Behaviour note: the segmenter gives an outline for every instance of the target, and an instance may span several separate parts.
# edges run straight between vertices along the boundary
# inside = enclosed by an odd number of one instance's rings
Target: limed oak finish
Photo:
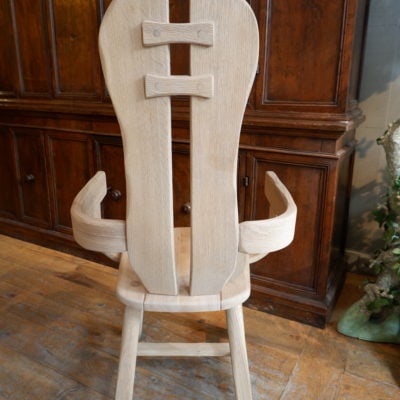
[[[262,219],[268,215],[264,191],[265,170],[275,171],[292,193],[298,207],[298,223],[293,245],[251,266],[252,294],[248,303],[252,307],[318,326],[326,324],[344,278],[343,257],[356,128],[363,118],[356,101],[365,15],[368,0],[298,0],[248,0],[259,22],[260,46],[258,71],[247,106],[241,133],[237,179],[240,220]],[[76,193],[98,169],[106,171],[108,189],[102,213],[109,218],[124,219],[126,196],[120,132],[101,73],[97,44],[99,24],[109,4],[108,0],[82,0],[71,2],[58,0],[14,1],[0,0],[0,56],[8,62],[0,64],[0,184],[0,232],[98,260],[98,255],[80,250],[72,239],[69,208]],[[185,96],[173,100],[172,136],[175,225],[188,226],[190,221],[188,124],[189,104]],[[188,44],[172,44],[171,49],[171,74],[189,75]],[[188,0],[170,0],[170,22],[186,24],[189,20]]]

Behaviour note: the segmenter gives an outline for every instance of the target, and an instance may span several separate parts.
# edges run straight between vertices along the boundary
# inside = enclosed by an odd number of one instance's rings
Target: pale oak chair
[[[250,279],[249,264],[289,244],[294,236],[296,207],[289,193],[272,171],[265,175],[265,194],[269,201],[271,219],[238,223],[236,176],[239,137],[243,115],[257,67],[258,53],[258,29],[252,10],[244,0],[190,0],[190,24],[169,24],[169,0],[113,0],[102,21],[99,40],[103,72],[119,123],[123,140],[127,195],[127,221],[101,219],[101,202],[107,191],[105,173],[99,171],[77,195],[71,209],[74,237],[85,248],[105,253],[120,261],[117,295],[126,306],[116,393],[116,400],[132,399],[137,356],[216,356],[231,355],[237,399],[251,399],[251,385],[246,351],[242,304],[250,295]],[[173,312],[195,312],[226,310],[229,343],[139,343],[144,311]],[[191,228],[174,228],[173,215],[170,95],[191,95]],[[191,76],[170,76],[169,43],[191,43]]]

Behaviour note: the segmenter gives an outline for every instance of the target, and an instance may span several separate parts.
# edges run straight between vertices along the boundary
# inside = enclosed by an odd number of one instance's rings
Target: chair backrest
[[[183,94],[191,96],[191,260],[191,295],[218,294],[234,271],[238,254],[239,229],[238,225],[236,180],[239,139],[243,115],[256,71],[258,56],[258,27],[253,13],[246,0],[190,0],[190,22],[186,24],[169,24],[169,0],[113,0],[107,10],[101,26],[99,43],[102,66],[106,82],[120,126],[124,149],[124,158],[127,188],[127,248],[132,265],[149,292],[174,295],[178,293],[174,249],[174,242],[170,96]],[[190,60],[191,76],[170,76],[169,43],[191,43]]]

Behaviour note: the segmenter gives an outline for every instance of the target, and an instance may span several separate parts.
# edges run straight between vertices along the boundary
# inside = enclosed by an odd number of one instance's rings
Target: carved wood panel
[[[323,159],[308,159],[307,157],[287,154],[284,156],[266,152],[249,154],[248,159],[248,172],[252,180],[252,189],[247,204],[247,214],[246,219],[260,219],[268,217],[268,204],[262,191],[265,171],[271,170],[275,172],[287,187],[298,206],[298,212],[295,236],[294,240],[290,246],[280,251],[271,254],[252,266],[252,274],[258,279],[265,282],[274,287],[282,287],[287,291],[295,291],[299,290],[313,294],[317,294],[318,288],[321,261],[320,254],[326,242],[325,236],[329,227],[324,220],[324,213],[328,207],[327,193],[330,170],[333,166],[332,161]]]
[[[47,142],[49,154],[49,168],[50,172],[49,176],[51,183],[55,215],[54,225],[56,230],[63,232],[71,233],[71,226],[70,207],[75,196],[91,177],[94,173],[93,147],[89,136],[77,133],[73,135],[63,132],[51,131],[46,133]]]
[[[338,81],[338,71],[340,59],[340,51],[342,36],[342,18],[345,1],[317,0],[299,0],[291,3],[285,0],[270,0],[268,16],[270,21],[267,34],[267,55],[263,102],[279,102],[308,103],[312,102],[336,104]]]
[[[16,143],[16,152],[18,164],[18,176],[19,188],[22,201],[22,221],[44,227],[50,227],[51,223],[49,193],[49,188],[47,179],[47,175],[44,138],[40,130],[21,128],[13,129]]]
[[[349,109],[350,104],[347,92],[351,73],[356,78],[358,71],[358,64],[352,63],[353,50],[350,44],[362,36],[362,31],[355,29],[355,18],[357,13],[362,17],[367,1],[340,0],[336,1],[324,0],[300,0],[296,1],[278,0],[259,0],[259,10],[261,49],[260,58],[260,73],[256,79],[257,93],[257,108],[270,111],[279,110],[303,112],[344,112]]]
[[[95,139],[95,147],[97,163],[97,170],[103,170],[106,174],[108,193],[103,202],[103,212],[105,218],[118,219],[125,219],[126,215],[126,190],[124,164],[122,142],[120,137],[103,137],[97,136]]]
[[[16,43],[18,51],[20,82],[21,86],[20,90],[22,96],[29,96],[29,95],[50,97],[52,92],[51,71],[49,44],[47,28],[47,15],[45,3],[42,1],[37,1],[13,0],[14,2]]]
[[[175,144],[173,147],[173,188],[174,226],[190,226],[190,153],[189,146],[185,144]]]
[[[0,96],[7,97],[12,97],[17,96],[19,84],[18,67],[15,46],[13,15],[12,3],[7,0],[0,0],[0,25],[2,38],[0,41],[0,58],[3,62],[0,62]],[[7,63],[3,61],[7,59]]]
[[[15,146],[11,131],[6,127],[0,126],[0,182],[2,189],[0,192],[0,216],[5,218],[12,219],[18,218],[20,211],[17,187],[16,183],[17,181],[16,171]]]
[[[100,98],[102,93],[100,65],[97,44],[97,39],[100,20],[100,12],[97,0],[83,0],[79,1],[61,0],[49,0],[50,28],[53,58],[55,93],[56,97],[89,97]]]

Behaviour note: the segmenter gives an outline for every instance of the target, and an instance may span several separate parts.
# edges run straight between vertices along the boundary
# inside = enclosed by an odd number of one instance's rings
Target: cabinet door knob
[[[182,212],[186,214],[190,214],[191,210],[191,204],[188,202],[184,204],[183,205],[181,208]]]
[[[29,183],[33,183],[35,180],[35,176],[32,174],[26,174],[25,177],[25,182]]]
[[[111,189],[109,190],[111,198],[111,199],[115,201],[118,201],[122,198],[122,194],[120,190],[115,189]]]

